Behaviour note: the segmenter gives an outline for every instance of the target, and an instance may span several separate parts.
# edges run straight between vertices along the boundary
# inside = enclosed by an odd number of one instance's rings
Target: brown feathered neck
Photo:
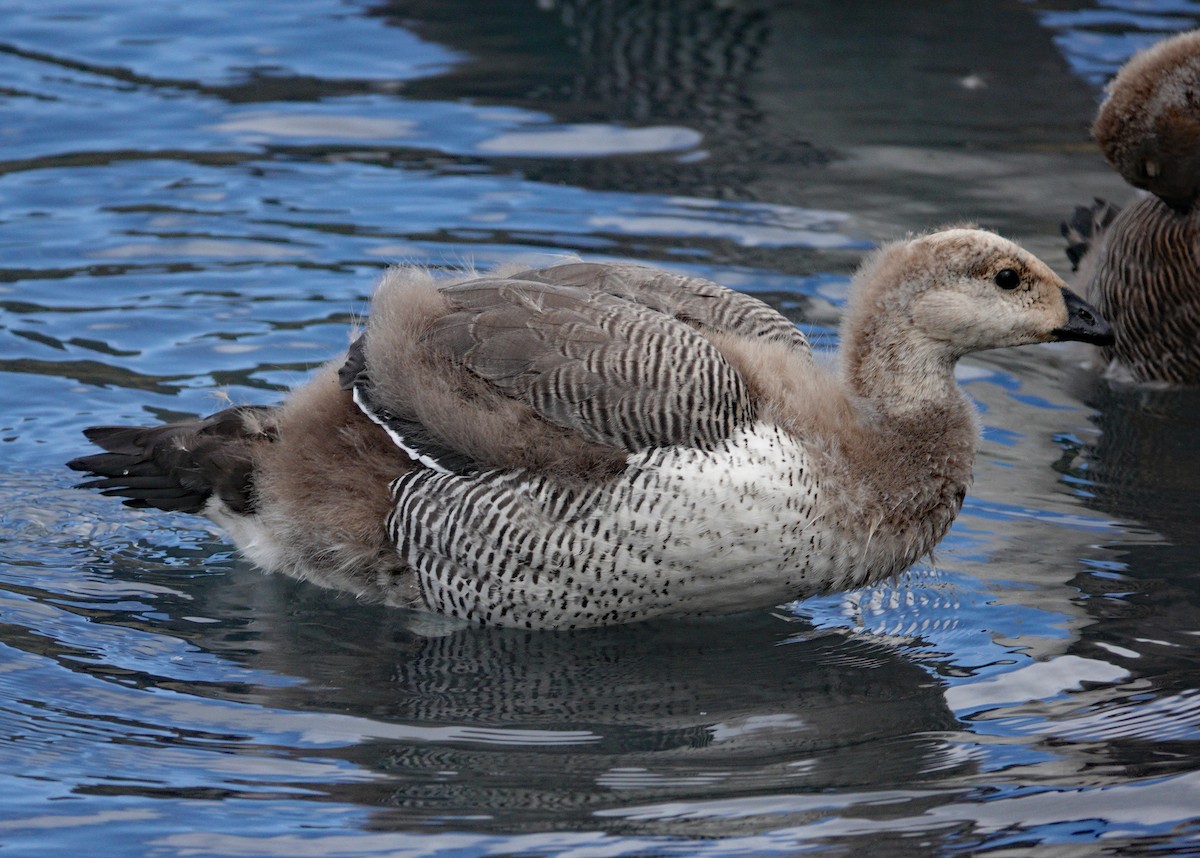
[[[840,361],[843,381],[850,393],[869,402],[879,412],[897,416],[959,405],[964,400],[954,379],[954,366],[962,353],[949,344],[925,337],[917,328],[908,307],[923,282],[937,277],[944,264],[930,248],[912,242],[886,245],[865,262],[856,277],[854,291],[841,327]]]

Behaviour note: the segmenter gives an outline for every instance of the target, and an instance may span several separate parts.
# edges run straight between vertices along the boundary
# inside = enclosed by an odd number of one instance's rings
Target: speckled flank
[[[611,484],[572,489],[526,473],[490,472],[472,478],[415,470],[392,484],[398,503],[388,525],[404,558],[418,573],[430,609],[483,623],[538,627],[575,628],[667,616],[725,612],[749,604],[768,604],[827,590],[855,586],[896,571],[893,563],[878,561],[894,552],[889,532],[878,532],[872,545],[845,536],[825,499],[812,456],[797,440],[773,426],[760,423],[741,429],[710,451],[679,447],[657,449],[631,456],[628,470]]]

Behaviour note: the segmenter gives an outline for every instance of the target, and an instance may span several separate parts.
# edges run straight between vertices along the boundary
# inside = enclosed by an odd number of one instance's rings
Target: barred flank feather
[[[1104,350],[1105,360],[1118,360],[1139,381],[1157,381],[1188,385],[1200,384],[1200,210],[1179,215],[1156,197],[1146,197],[1125,208],[1109,227],[1088,290],[1098,309],[1111,321],[1117,342]]]

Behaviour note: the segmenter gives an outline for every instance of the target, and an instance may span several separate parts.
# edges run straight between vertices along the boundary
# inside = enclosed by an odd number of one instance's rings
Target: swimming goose
[[[227,530],[243,553],[260,566],[376,599],[482,623],[537,628],[582,628],[670,616],[731,613],[879,581],[929,553],[951,525],[970,480],[978,433],[975,410],[954,379],[955,362],[973,351],[1056,340],[1109,341],[1109,327],[1040,260],[994,233],[964,227],[887,245],[860,268],[843,328],[840,373],[823,368],[794,324],[763,303],[714,283],[631,264],[567,263],[544,269],[439,280],[424,270],[397,267],[383,277],[361,339],[278,407],[235,407],[197,421],[151,427],[95,427],[86,436],[106,450],[69,463],[99,477],[86,483],[135,506],[202,513]]]
[[[1147,192],[1121,211],[1102,200],[1077,210],[1073,222],[1063,226],[1069,241],[1068,255],[1079,267],[1083,293],[1112,323],[1116,343],[1102,350],[1102,361],[1112,375],[1131,377],[1134,381],[1200,385],[1200,211],[1195,204],[1200,193],[1200,30],[1165,39],[1130,59],[1107,87],[1108,95],[1093,124],[1093,134],[1109,162],[1132,186]]]

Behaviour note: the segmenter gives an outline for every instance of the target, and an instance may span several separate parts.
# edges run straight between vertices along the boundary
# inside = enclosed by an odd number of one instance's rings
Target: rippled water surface
[[[1071,352],[1044,346],[969,359],[960,377],[981,408],[985,439],[966,509],[935,558],[890,585],[731,618],[563,634],[468,629],[433,635],[404,615],[252,570],[201,520],[133,511],[76,489],[62,462],[84,450],[79,430],[96,422],[149,422],[212,411],[224,400],[267,403],[344,345],[383,267],[398,261],[445,267],[562,255],[643,260],[716,279],[767,299],[830,347],[850,273],[867,247],[909,231],[969,218],[1019,239],[1066,273],[1057,224],[1080,201],[1127,195],[1090,143],[1086,128],[1104,80],[1137,47],[1200,21],[1200,3],[1183,0],[881,2],[870,6],[759,0],[326,0],[127,3],[0,1],[0,851],[7,855],[297,856],[870,854],[1195,854],[1200,852],[1200,569],[1200,395],[1110,388],[1078,376]]]

